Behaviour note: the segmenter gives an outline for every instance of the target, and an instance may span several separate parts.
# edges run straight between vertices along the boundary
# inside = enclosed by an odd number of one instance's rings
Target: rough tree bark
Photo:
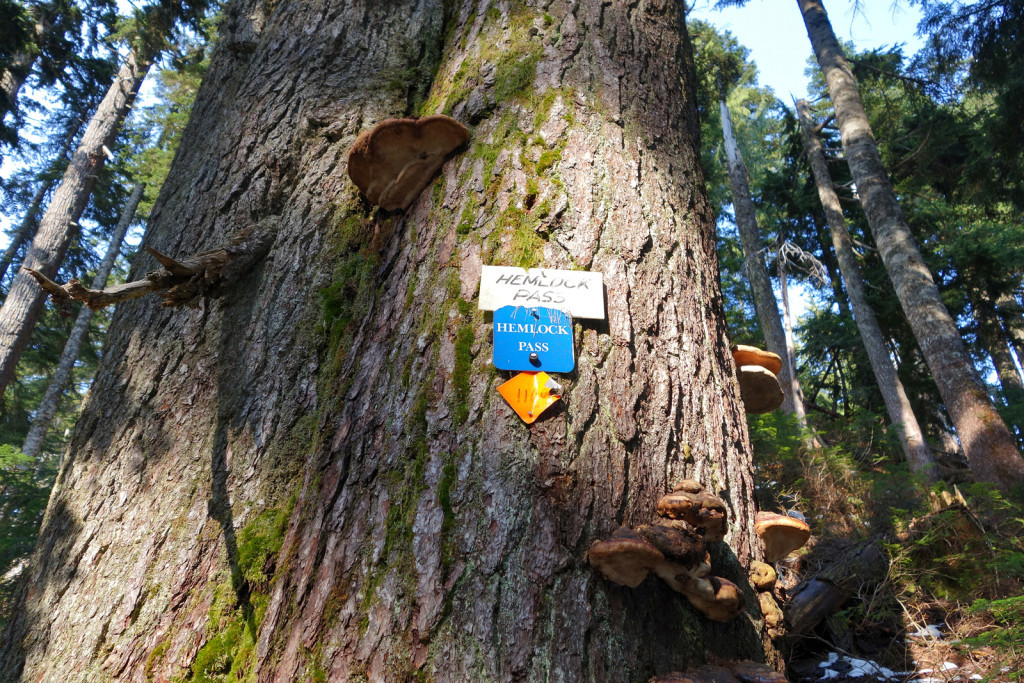
[[[21,450],[27,456],[36,457],[46,436],[79,354],[82,342],[86,335],[93,312],[88,306],[82,306],[65,346],[60,360],[44,395],[33,417],[31,426]],[[101,289],[105,286],[120,251],[121,245],[134,218],[136,210],[144,192],[145,184],[137,182],[122,212],[120,219],[111,236],[107,251],[99,266],[92,283],[92,289]]]
[[[857,85],[820,0],[797,0],[815,54],[827,82],[846,156],[873,236],[901,304],[955,426],[973,472],[977,478],[1007,488],[1024,482],[1024,464],[1013,437],[992,403],[952,318],[942,302],[939,292],[915,242],[880,158]]]
[[[857,326],[891,422],[897,432],[903,452],[912,471],[924,477],[929,482],[937,480],[938,475],[935,462],[888,351],[883,333],[867,298],[862,277],[838,197],[834,189],[822,145],[814,126],[809,106],[805,100],[797,100],[796,107],[801,124],[808,158],[831,235],[833,245]]]
[[[152,62],[152,55],[146,56],[133,49],[127,58],[89,123],[64,175],[46,210],[22,265],[40,272],[50,278],[54,277],[76,231],[77,223],[88,201],[97,178],[97,173],[105,158],[104,147],[110,148]],[[16,366],[43,309],[45,294],[26,272],[18,272],[0,311],[0,398],[14,376]]]
[[[796,415],[801,425],[806,425],[806,415],[803,403],[803,398],[778,306],[762,254],[762,243],[750,190],[747,169],[733,133],[731,114],[723,98],[720,102],[720,110],[730,183],[732,188],[734,212],[744,254],[744,265],[754,298],[755,308],[768,350],[780,356],[783,361],[779,379],[785,396],[782,409],[786,412]]]
[[[726,335],[715,253],[714,226],[700,170],[692,67],[680,3],[659,0],[631,6],[588,0],[531,4],[307,2],[279,4],[242,0],[227,6],[221,38],[171,171],[152,214],[146,243],[173,257],[218,245],[242,227],[265,231],[275,239],[265,260],[196,309],[166,309],[152,296],[119,305],[89,401],[72,437],[10,629],[0,640],[0,667],[30,680],[165,680],[188,672],[253,674],[259,680],[646,680],[654,673],[686,668],[710,657],[775,659],[742,567],[756,555],[749,445]],[[495,393],[508,376],[492,369],[489,317],[475,308],[481,262],[601,270],[607,286],[607,321],[576,322],[577,371],[564,377],[565,399],[530,428]],[[713,567],[748,590],[748,613],[726,624],[708,622],[654,577],[633,591],[607,583],[583,561],[591,540],[652,518],[656,500],[684,475],[700,480],[727,500],[732,521],[726,543],[713,544]],[[345,158],[358,133],[389,116],[441,110],[474,127],[472,139],[404,214],[384,214],[359,201],[345,172]]]

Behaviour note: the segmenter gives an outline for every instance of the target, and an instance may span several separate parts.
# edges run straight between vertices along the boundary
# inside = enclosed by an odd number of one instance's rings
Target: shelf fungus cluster
[[[770,512],[758,512],[755,518],[755,531],[764,544],[764,556],[766,562],[774,563],[784,558],[805,545],[810,538],[811,530],[807,523],[797,518]]]
[[[653,572],[674,590],[684,595],[691,604],[709,619],[722,622],[732,620],[743,611],[744,601],[741,589],[729,580],[711,575],[712,569],[705,543],[723,540],[727,529],[727,515],[724,501],[705,491],[698,482],[685,480],[678,484],[673,492],[663,497],[657,504],[658,516],[652,524],[639,525],[634,531],[623,526],[605,540],[596,541],[588,550],[587,559],[608,581],[635,589]]]
[[[766,563],[758,561],[752,561],[749,568],[749,579],[751,584],[757,592],[760,610],[767,630],[770,637],[774,638],[782,635],[784,631],[783,626],[783,612],[775,597],[774,592],[777,579],[777,575],[773,567]]]
[[[456,120],[444,115],[434,115],[421,118],[386,119],[359,136],[350,151],[348,159],[348,172],[353,182],[369,202],[387,211],[404,210],[416,199],[443,164],[448,155],[466,143],[470,136],[468,129]]]
[[[738,369],[738,376],[742,400],[747,413],[760,414],[772,412],[781,406],[785,398],[777,376],[782,368],[781,358],[776,354],[749,346],[737,345],[732,350],[734,361]]]
[[[748,660],[718,665],[704,665],[690,672],[672,672],[652,677],[648,683],[786,683],[787,679],[782,673],[776,671],[770,666]]]

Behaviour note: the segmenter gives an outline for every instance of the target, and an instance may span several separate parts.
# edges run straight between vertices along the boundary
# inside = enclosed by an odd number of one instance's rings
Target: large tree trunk
[[[94,311],[86,306],[82,306],[65,346],[60,360],[43,397],[33,417],[31,426],[21,450],[27,456],[36,457],[43,443],[72,372]],[[135,213],[145,189],[145,183],[137,183],[134,188],[122,212],[120,219],[111,236],[108,248],[92,282],[92,289],[101,289],[105,286],[121,248],[125,236],[134,219]]]
[[[884,336],[873,310],[868,302],[861,272],[845,222],[840,203],[833,186],[822,144],[815,131],[808,103],[804,100],[797,100],[796,106],[802,127],[807,154],[831,235],[833,245],[852,308],[854,317],[891,422],[899,437],[900,443],[911,470],[932,482],[938,477],[935,462],[888,351]]]
[[[265,261],[194,310],[170,310],[144,298],[123,304],[114,316],[100,370],[63,464],[16,615],[0,646],[0,665],[26,678],[165,680],[187,672],[259,671],[258,680],[645,680],[653,674],[721,657],[771,657],[755,607],[729,624],[709,623],[655,577],[633,590],[605,582],[583,559],[590,542],[625,524],[649,522],[658,498],[684,475],[699,479],[728,500],[731,533],[712,550],[715,572],[746,585],[743,565],[756,554],[749,444],[728,346],[716,269],[714,227],[700,172],[692,66],[679,3],[657,0],[636,8],[590,0],[574,4],[480,6],[437,2],[403,5],[316,0],[272,5],[244,0],[227,8],[222,36],[171,172],[152,214],[147,243],[169,255],[220,245],[236,230],[269,231],[275,240]],[[528,428],[495,392],[508,375],[492,369],[489,319],[474,302],[482,262],[585,268],[605,273],[608,320],[577,323],[577,366],[557,407]],[[475,128],[472,141],[403,214],[383,214],[358,199],[346,175],[345,156],[359,133],[386,117],[407,113],[432,83],[424,114],[446,109]]]
[[[87,203],[97,179],[97,173],[105,158],[104,147],[110,148],[152,62],[151,58],[143,56],[132,50],[93,116],[71,161],[41,220],[35,237],[22,265],[40,272],[50,278],[54,277],[76,230],[77,222]],[[14,376],[16,366],[43,309],[46,296],[28,273],[22,271],[16,276],[0,311],[0,398]]]
[[[977,478],[1007,488],[1024,481],[1024,464],[1013,437],[992,403],[952,318],[942,302],[939,292],[915,242],[882,163],[857,86],[820,0],[797,0],[818,62],[826,78],[845,152],[873,236],[898,297],[953,421],[973,472]]]
[[[8,269],[23,246],[33,238],[39,223],[39,215],[44,199],[56,183],[56,174],[67,165],[68,161],[67,157],[75,138],[81,127],[81,121],[76,117],[68,125],[65,137],[59,152],[49,166],[43,177],[38,180],[39,184],[31,202],[16,233],[11,236],[9,245],[0,259],[0,283],[6,277]]]
[[[806,425],[806,417],[800,388],[782,320],[762,253],[762,243],[750,190],[747,169],[733,132],[731,114],[723,98],[720,102],[720,110],[730,183],[732,188],[734,212],[744,254],[744,265],[754,299],[755,308],[768,350],[780,356],[783,361],[779,378],[784,394],[783,411],[796,415],[802,425]]]

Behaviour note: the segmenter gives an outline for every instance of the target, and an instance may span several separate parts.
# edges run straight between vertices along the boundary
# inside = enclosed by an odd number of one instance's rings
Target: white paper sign
[[[478,310],[493,311],[504,306],[523,306],[557,308],[576,318],[605,319],[603,277],[601,272],[574,271],[535,268],[528,270],[521,268],[483,265]]]

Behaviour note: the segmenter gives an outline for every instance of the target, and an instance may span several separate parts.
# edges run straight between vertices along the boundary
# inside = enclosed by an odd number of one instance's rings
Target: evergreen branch
[[[870,71],[922,87],[939,85],[937,81],[917,78],[910,76],[879,68],[870,64],[865,61],[848,57],[847,61],[852,64]]]

